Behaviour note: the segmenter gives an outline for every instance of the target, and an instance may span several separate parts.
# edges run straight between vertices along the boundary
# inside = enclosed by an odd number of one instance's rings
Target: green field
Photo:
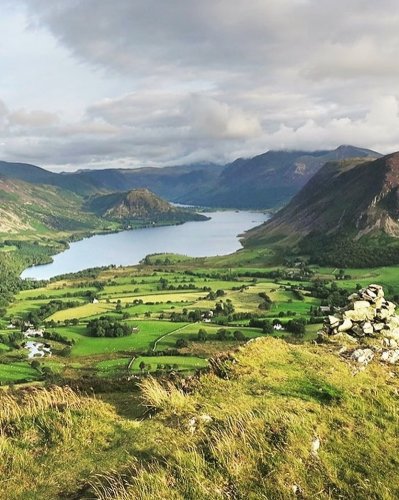
[[[42,367],[48,367],[53,376],[78,378],[86,376],[110,379],[127,376],[126,366],[132,357],[138,359],[143,354],[170,352],[179,370],[189,370],[187,363],[196,363],[221,351],[233,348],[252,338],[265,335],[261,328],[249,328],[249,317],[286,322],[298,318],[309,319],[310,307],[319,307],[322,301],[303,289],[300,299],[291,286],[301,289],[311,284],[311,279],[327,280],[348,292],[353,291],[357,284],[367,284],[373,281],[384,284],[388,293],[399,292],[399,268],[383,268],[371,270],[344,270],[351,278],[340,281],[334,280],[338,270],[327,268],[314,268],[313,277],[309,280],[290,278],[268,279],[263,276],[266,271],[278,271],[275,267],[232,267],[228,270],[221,268],[192,267],[196,260],[185,260],[180,266],[189,265],[188,269],[162,270],[138,266],[102,270],[93,278],[75,275],[67,279],[53,280],[45,286],[19,292],[7,309],[1,328],[3,336],[11,333],[5,327],[9,320],[22,319],[26,314],[36,312],[52,300],[79,302],[78,306],[62,309],[41,320],[48,332],[60,334],[62,341],[48,340],[53,352],[53,357],[39,360]],[[39,379],[44,375],[37,370],[32,370],[24,349],[15,350],[23,341],[18,339],[17,345],[0,344],[0,363],[3,362],[0,379],[4,383],[32,378]],[[88,320],[105,317],[139,329],[130,335],[121,337],[93,337],[88,335],[86,325]],[[214,318],[221,324],[202,322],[200,316],[189,320],[187,313],[197,311],[201,315],[214,310],[217,303],[231,304],[234,314],[244,316],[238,318]],[[307,324],[305,333],[299,341],[312,341],[322,325],[318,324]],[[232,333],[220,341],[215,334],[222,327]],[[262,294],[266,294],[272,301],[269,308],[264,310]],[[267,334],[276,337],[291,337],[285,330]],[[208,332],[205,342],[198,339],[199,328]],[[239,341],[232,335],[238,329],[244,338]],[[92,296],[98,296],[99,303],[93,303]],[[74,342],[70,348],[66,348],[66,341]],[[251,278],[251,274],[259,274],[259,278]],[[73,319],[79,323],[71,325]],[[182,347],[178,341],[185,341]]]
[[[0,363],[0,383],[12,383],[24,381],[31,380],[38,378],[38,372],[32,368],[27,363],[23,362],[17,362],[19,363],[4,364]]]
[[[88,303],[83,305],[68,309],[59,311],[48,317],[48,320],[60,321],[64,321],[67,319],[71,319],[75,318],[79,319],[92,316],[100,315],[106,313],[115,309],[114,305],[98,302],[100,303]]]
[[[156,341],[159,337],[182,327],[186,323],[173,323],[165,321],[134,321],[131,326],[140,328],[138,332],[125,337],[113,338],[103,338],[91,337],[86,334],[84,326],[63,327],[53,330],[58,332],[68,338],[75,341],[71,354],[73,356],[87,356],[99,354],[108,354],[112,353],[136,350],[146,350],[150,348],[152,343]]]

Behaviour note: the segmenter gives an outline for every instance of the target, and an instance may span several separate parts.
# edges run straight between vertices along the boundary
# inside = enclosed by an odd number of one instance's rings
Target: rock
[[[353,352],[351,356],[351,358],[359,363],[359,364],[366,365],[373,359],[374,355],[373,351],[369,348],[365,348],[367,349],[358,349]]]
[[[328,318],[329,323],[332,328],[338,327],[340,323],[340,319],[334,316],[329,315]]]
[[[357,337],[364,337],[364,335],[365,335],[361,326],[357,324],[354,324],[352,328],[351,333]]]
[[[381,298],[385,297],[384,296],[383,286],[377,285],[372,284],[367,287],[366,290],[369,293],[373,293],[376,297]]]
[[[399,360],[399,349],[395,350],[389,351],[384,351],[381,355],[381,360],[388,363],[392,364],[396,364]]]
[[[361,365],[366,365],[375,358],[377,352],[381,361],[392,364],[399,363],[399,316],[395,314],[396,305],[385,299],[383,288],[379,285],[373,284],[351,295],[348,299],[348,305],[342,312],[336,311],[334,315],[330,315],[319,335],[320,340],[340,345],[339,354],[346,355],[350,343],[360,343],[359,348],[352,352],[350,358]],[[367,344],[361,348],[362,343]]]
[[[363,331],[365,335],[372,335],[374,333],[374,329],[372,324],[370,323],[372,322],[365,322],[363,325]]]
[[[348,310],[344,312],[343,317],[347,319],[349,319],[353,322],[358,322],[372,320],[375,318],[375,311],[374,309],[370,309],[370,305],[368,308],[364,308],[353,310]]]
[[[381,308],[376,310],[376,318],[379,320],[386,320],[392,316],[388,308],[383,307]]]
[[[353,303],[353,308],[355,311],[358,310],[368,309],[370,307],[370,303],[367,301],[362,300],[358,300]]]
[[[399,317],[395,315],[393,316],[392,316],[386,324],[389,328],[393,330],[397,328],[399,328]]]
[[[370,284],[368,287],[368,289],[370,289],[377,293],[380,296],[384,296],[383,286],[376,284]]]
[[[395,340],[399,342],[399,328],[396,328],[392,330],[384,330],[384,337],[390,338]]]
[[[292,487],[292,491],[294,494],[294,495],[302,497],[303,491],[301,487],[299,485],[295,484]]]
[[[213,419],[212,418],[211,416],[206,414],[201,414],[199,418],[200,421],[206,424],[211,423]]]
[[[344,319],[343,323],[338,327],[338,332],[345,332],[351,329],[353,325],[352,321],[349,319]]]
[[[317,455],[318,451],[320,447],[320,439],[316,436],[315,436],[312,441],[311,446],[311,450],[312,454]]]
[[[398,347],[398,343],[395,339],[391,338],[389,338],[385,337],[383,340],[383,346],[391,349],[395,349]]]
[[[194,417],[190,419],[188,423],[188,429],[191,434],[194,434],[196,430],[196,425],[197,421],[195,417]]]

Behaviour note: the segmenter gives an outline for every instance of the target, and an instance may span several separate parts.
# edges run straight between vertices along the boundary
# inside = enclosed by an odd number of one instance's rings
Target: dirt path
[[[157,348],[158,343],[162,340],[170,335],[174,334],[183,330],[189,326],[189,324],[186,325],[170,332],[162,336],[155,341],[154,344],[152,351],[155,352]]]

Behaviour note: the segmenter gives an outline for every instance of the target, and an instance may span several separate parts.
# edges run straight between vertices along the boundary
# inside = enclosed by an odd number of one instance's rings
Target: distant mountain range
[[[232,207],[244,209],[249,208],[274,208],[284,204],[305,185],[310,178],[328,161],[350,158],[376,158],[382,156],[378,153],[367,149],[350,146],[341,146],[334,150],[310,152],[302,151],[270,151],[250,159],[239,159],[225,167],[217,181],[217,185],[205,192],[200,191],[185,201],[195,204],[201,203],[211,206]]]
[[[18,163],[0,162],[0,174],[27,182],[39,184],[47,184],[69,190],[80,195],[89,196],[94,194],[145,188],[170,201],[188,204],[225,208],[258,209],[274,208],[285,203],[306,184],[309,179],[328,161],[349,158],[378,158],[380,154],[370,150],[348,146],[341,146],[335,150],[310,152],[302,151],[271,151],[249,159],[239,159],[232,163],[224,166],[207,163],[159,168],[87,170],[70,173],[54,173],[33,165]]]

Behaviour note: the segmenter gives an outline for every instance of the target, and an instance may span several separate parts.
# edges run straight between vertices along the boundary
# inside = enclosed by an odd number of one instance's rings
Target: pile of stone
[[[341,342],[348,345],[360,344],[351,354],[351,358],[361,364],[367,364],[377,355],[382,362],[394,364],[399,361],[399,318],[396,314],[396,305],[385,299],[383,287],[373,284],[348,297],[349,305],[343,310],[328,317],[320,334],[321,338],[325,340]]]

